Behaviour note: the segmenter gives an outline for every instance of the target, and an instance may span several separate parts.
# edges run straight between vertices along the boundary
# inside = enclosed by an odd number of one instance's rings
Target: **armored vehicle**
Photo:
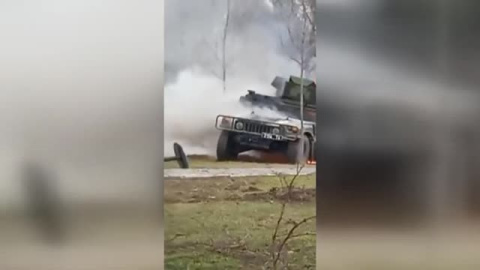
[[[316,111],[315,104],[315,93],[316,87],[314,82],[304,79],[304,111],[303,134],[301,130],[300,109],[300,87],[301,79],[292,75],[288,81],[280,77],[276,77],[272,84],[277,90],[277,96],[260,95],[249,89],[247,95],[241,97],[240,101],[244,104],[252,107],[252,113],[241,117],[226,115],[218,115],[216,119],[216,126],[221,132],[217,145],[217,160],[235,160],[240,153],[252,150],[257,150],[271,152],[279,152],[285,154],[290,163],[303,163],[316,158],[314,152],[316,139],[315,122]],[[283,116],[272,117],[255,113],[255,108],[268,108]]]
[[[300,119],[300,96],[301,78],[295,76],[291,76],[288,80],[281,77],[277,77],[273,80],[272,85],[276,90],[276,96],[271,96],[259,94],[252,90],[248,90],[248,94],[240,98],[240,101],[245,105],[255,107],[268,108],[282,113],[290,117]],[[315,122],[316,120],[316,86],[315,82],[304,78],[303,80],[304,88],[304,98],[303,102],[304,112],[304,120]]]

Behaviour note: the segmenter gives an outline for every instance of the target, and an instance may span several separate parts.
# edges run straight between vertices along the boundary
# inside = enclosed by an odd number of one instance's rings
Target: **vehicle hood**
[[[298,119],[287,117],[269,117],[256,114],[250,114],[243,117],[242,118],[260,121],[270,122],[283,125],[291,125],[300,127],[302,122]],[[305,125],[313,125],[314,123],[315,122],[305,121],[304,122]]]

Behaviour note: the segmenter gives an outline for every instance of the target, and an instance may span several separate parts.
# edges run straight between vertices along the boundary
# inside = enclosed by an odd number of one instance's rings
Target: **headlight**
[[[299,129],[298,127],[294,126],[288,126],[287,129],[289,133],[298,133]]]
[[[233,118],[231,117],[226,117],[224,116],[219,118],[221,119],[220,123],[220,127],[225,128],[231,128],[233,123]]]
[[[272,129],[272,133],[275,134],[279,134],[280,133],[280,129],[276,127]]]
[[[240,130],[241,130],[245,127],[244,126],[243,122],[238,121],[237,123],[236,121],[235,128],[235,129]]]

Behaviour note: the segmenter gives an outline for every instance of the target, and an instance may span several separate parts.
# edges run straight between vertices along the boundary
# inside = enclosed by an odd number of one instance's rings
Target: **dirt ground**
[[[190,168],[196,169],[201,168],[295,168],[295,165],[289,164],[286,161],[283,157],[279,155],[269,154],[264,154],[260,157],[245,155],[240,155],[238,161],[227,161],[217,162],[215,157],[206,156],[202,155],[192,155],[188,157],[190,165]],[[172,169],[179,168],[179,164],[175,161],[172,161],[164,163],[164,169]],[[315,165],[306,165],[306,168],[315,168]]]
[[[170,179],[164,182],[164,204],[183,203],[198,203],[231,201],[248,202],[256,201],[271,202],[282,198],[285,194],[281,188],[282,186],[281,181],[278,177],[266,176],[258,177],[241,177],[237,178],[227,177],[222,177],[205,180],[206,179]],[[315,203],[315,175],[299,176],[295,181],[295,187],[291,192],[292,200],[297,201]]]

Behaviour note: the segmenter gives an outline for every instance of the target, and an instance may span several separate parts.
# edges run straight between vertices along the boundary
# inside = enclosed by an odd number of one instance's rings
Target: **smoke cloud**
[[[173,142],[179,142],[184,148],[187,154],[201,154],[214,155],[219,132],[215,128],[215,119],[218,114],[244,115],[251,113],[250,109],[241,106],[238,101],[240,96],[246,94],[249,89],[267,95],[275,95],[275,90],[270,84],[276,76],[299,75],[299,66],[284,54],[280,42],[280,36],[286,31],[285,24],[279,18],[267,1],[232,1],[226,48],[227,70],[226,93],[223,93],[223,83],[221,79],[222,64],[221,55],[223,29],[226,16],[226,1],[195,1],[194,3],[169,0],[166,3],[166,51],[165,122],[165,155],[173,155]],[[276,113],[264,110],[260,113]]]

